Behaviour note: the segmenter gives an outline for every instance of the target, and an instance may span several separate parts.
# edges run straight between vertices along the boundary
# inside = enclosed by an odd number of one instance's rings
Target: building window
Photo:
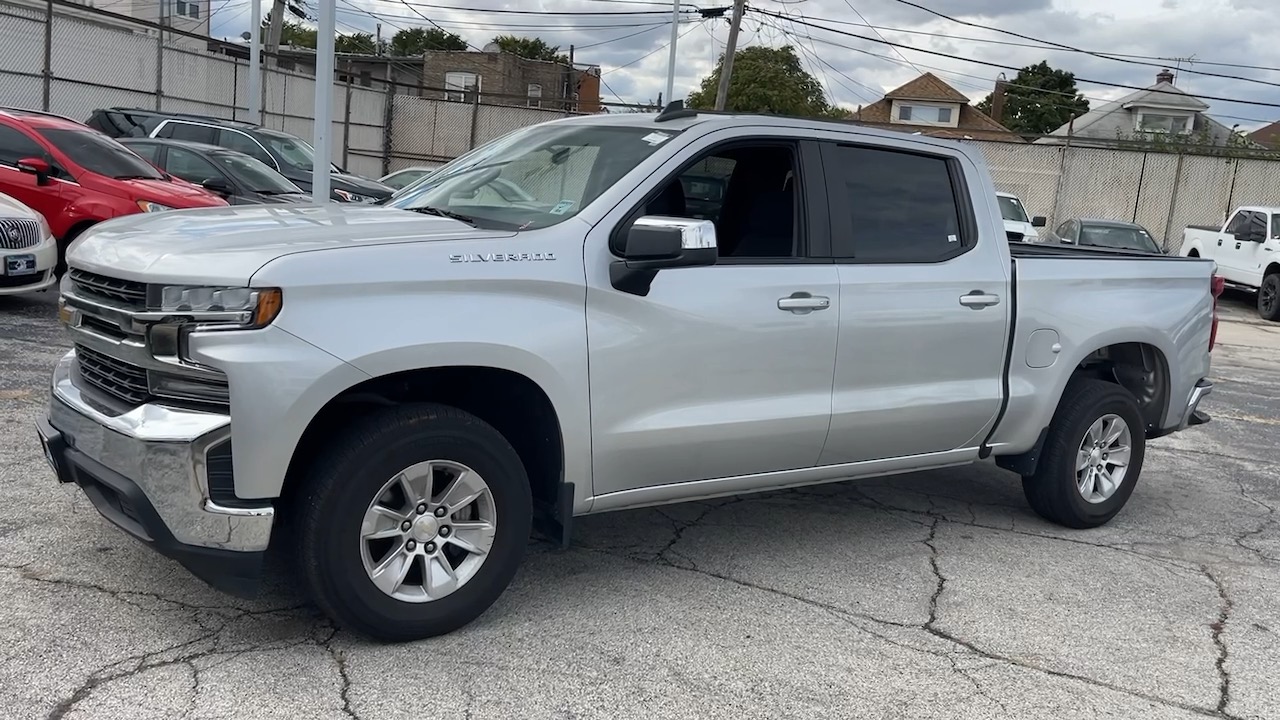
[[[898,120],[905,122],[948,124],[952,122],[952,108],[946,107],[900,105],[898,111]]]
[[[1151,133],[1182,133],[1189,132],[1191,128],[1191,116],[1139,113],[1137,120],[1137,131]]]
[[[528,107],[537,108],[541,108],[542,86],[539,84],[529,84],[527,87]]]
[[[475,73],[469,72],[447,72],[445,76],[445,99],[452,101],[466,101],[468,93],[473,93],[477,95],[481,92],[481,77]]]
[[[199,19],[200,15],[200,10],[198,2],[190,2],[187,0],[175,0],[174,9],[176,15],[188,17],[195,19]]]
[[[188,13],[191,18],[196,19],[200,19],[200,7],[198,2],[188,2]]]

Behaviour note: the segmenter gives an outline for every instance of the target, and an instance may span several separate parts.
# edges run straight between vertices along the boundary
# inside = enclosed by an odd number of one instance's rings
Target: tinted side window
[[[44,158],[48,155],[39,144],[22,132],[14,128],[4,125],[0,125],[0,164],[11,166],[16,166],[18,160],[28,158]]]
[[[1249,222],[1249,217],[1250,213],[1244,212],[1238,212],[1231,220],[1226,228],[1226,232],[1231,233],[1242,233],[1247,231]]]
[[[277,167],[276,163],[258,142],[243,133],[227,129],[222,129],[218,131],[219,138],[217,145],[241,152],[255,158],[273,168]]]
[[[176,147],[170,147],[167,154],[167,169],[171,174],[188,181],[198,184],[212,178],[223,178],[222,174],[209,161],[198,155],[185,149]]]
[[[149,143],[130,143],[126,146],[132,151],[153,164],[157,163],[159,148],[157,145]]]
[[[215,142],[216,128],[179,122],[171,122],[164,127],[164,136],[172,139],[211,144]]]
[[[949,162],[943,158],[890,150],[830,144],[824,156],[824,165],[829,176],[829,189],[833,194],[831,205],[833,217],[832,253],[835,257],[882,263],[937,262],[959,254],[967,244],[962,234],[959,210]]]

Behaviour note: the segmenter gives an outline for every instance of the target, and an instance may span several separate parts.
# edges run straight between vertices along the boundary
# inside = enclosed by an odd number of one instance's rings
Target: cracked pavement
[[[1228,294],[1214,362],[1216,389],[1204,405],[1214,422],[1150,443],[1141,481],[1124,512],[1103,529],[1074,531],[1044,523],[1025,506],[1017,478],[988,464],[576,519],[573,546],[565,552],[532,540],[525,564],[504,597],[474,624],[449,636],[406,645],[380,646],[332,627],[291,585],[287,558],[273,558],[279,577],[253,602],[223,596],[106,523],[78,491],[54,485],[31,424],[44,408],[48,372],[67,343],[54,321],[54,297],[0,298],[0,428],[0,705],[14,718],[418,718],[780,718],[1280,718],[1280,473],[1274,433],[1280,429],[1280,326],[1259,322],[1247,296]]]

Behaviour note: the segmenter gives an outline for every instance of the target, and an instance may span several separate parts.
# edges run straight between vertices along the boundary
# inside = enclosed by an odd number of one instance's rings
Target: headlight
[[[334,188],[331,193],[343,201],[355,203],[366,203],[371,202],[374,198],[366,196],[340,189]]]
[[[173,210],[174,208],[156,202],[145,200],[140,200],[136,202],[138,206],[143,212],[158,212],[162,211]]]
[[[152,292],[158,291],[158,302],[151,303],[163,314],[192,314],[197,325],[227,325],[243,328],[260,328],[270,324],[282,310],[282,291],[277,288],[228,288],[193,286],[153,286]]]

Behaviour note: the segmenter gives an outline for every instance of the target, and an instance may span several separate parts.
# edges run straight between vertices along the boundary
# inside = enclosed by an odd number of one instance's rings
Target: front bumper
[[[274,520],[272,506],[225,508],[209,500],[205,451],[230,437],[230,417],[221,414],[177,409],[148,403],[116,417],[99,411],[73,382],[75,351],[64,356],[55,368],[48,420],[37,424],[49,460],[60,482],[78,484],[103,517],[167,557],[172,557],[215,588],[235,595],[250,596],[256,592]]]

